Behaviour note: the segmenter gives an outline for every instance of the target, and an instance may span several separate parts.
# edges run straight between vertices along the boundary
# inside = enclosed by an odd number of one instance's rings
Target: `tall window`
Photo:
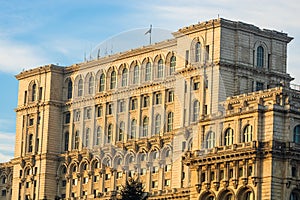
[[[143,124],[142,137],[147,137],[148,135],[148,130],[149,122],[149,118],[147,117],[146,116],[143,120]]]
[[[99,82],[99,92],[100,92],[104,91],[105,87],[105,75],[103,74],[101,74]]]
[[[78,82],[78,96],[82,96],[83,94],[83,80],[80,78]]]
[[[298,143],[299,145],[300,141],[300,125],[297,125],[294,129],[293,142]]]
[[[197,121],[199,117],[199,108],[200,110],[199,101],[197,100],[195,100],[193,104],[193,117],[192,118],[193,122]]]
[[[264,50],[262,46],[259,46],[257,49],[257,67],[263,67],[264,65]]]
[[[79,131],[77,131],[75,132],[74,141],[74,149],[79,149]]]
[[[124,134],[125,128],[125,123],[123,122],[121,122],[119,127],[118,140],[119,141],[123,141]]]
[[[127,86],[128,72],[127,68],[124,68],[122,72],[122,86],[124,86],[122,87]]]
[[[225,146],[232,145],[233,143],[234,134],[233,133],[233,129],[229,128],[225,131],[224,140],[224,144]]]
[[[102,127],[100,126],[98,126],[96,134],[95,143],[95,145],[100,145],[101,141],[102,131]]]
[[[112,124],[109,124],[107,133],[106,142],[107,144],[111,143],[112,136],[113,126]]]
[[[300,200],[300,196],[298,192],[296,191],[292,191],[290,195],[290,200]],[[253,200],[251,199],[249,198],[249,200]]]
[[[157,78],[162,78],[163,76],[163,67],[164,69],[163,65],[163,61],[161,58],[158,62],[157,74]]]
[[[167,132],[171,132],[173,129],[173,114],[174,116],[173,112],[169,112],[167,118]]]
[[[151,80],[151,63],[149,62],[146,63],[145,72],[145,81],[147,81]]]
[[[116,72],[114,71],[111,72],[110,88],[110,89],[114,89],[116,86]]]
[[[170,60],[170,74],[173,74],[175,71],[176,61],[176,57],[174,56],[172,56]]]
[[[69,79],[68,83],[67,92],[67,98],[70,99],[72,98],[73,84],[71,80]]]
[[[195,62],[200,62],[201,60],[201,46],[200,42],[197,42],[195,45]]]
[[[155,122],[154,133],[155,135],[160,133],[161,125],[161,115],[159,114],[157,114],[155,118]]]
[[[131,127],[129,139],[131,139],[135,138],[136,134],[136,130],[137,122],[134,118],[131,122]]]
[[[28,139],[28,152],[32,152],[33,150],[33,134],[29,134]]]
[[[252,126],[251,125],[247,125],[244,129],[243,134],[243,142],[251,142],[252,140]]]
[[[90,131],[90,129],[88,128],[86,129],[85,140],[85,147],[88,147],[89,145]]]
[[[93,94],[94,90],[94,77],[92,76],[90,76],[88,83],[88,92],[89,94]]]
[[[31,100],[34,101],[36,100],[36,92],[37,94],[36,90],[37,89],[36,86],[35,82],[32,86],[32,96]]]
[[[206,139],[206,146],[207,148],[211,148],[215,147],[215,133],[213,131],[209,131],[207,134]]]
[[[64,151],[68,151],[69,143],[69,132],[65,132],[64,143]]]
[[[133,84],[137,84],[139,81],[139,68],[137,64],[134,68],[133,73]]]

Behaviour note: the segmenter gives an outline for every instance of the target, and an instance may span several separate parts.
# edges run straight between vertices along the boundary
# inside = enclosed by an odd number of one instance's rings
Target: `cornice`
[[[63,74],[64,70],[64,67],[51,64],[43,66],[36,68],[27,70],[22,72],[15,76],[18,80],[20,80],[37,75],[39,75],[50,72],[58,73]]]

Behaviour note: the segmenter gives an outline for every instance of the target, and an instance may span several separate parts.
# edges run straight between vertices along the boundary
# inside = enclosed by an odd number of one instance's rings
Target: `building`
[[[1,164],[2,190],[1,199],[114,199],[118,196],[117,192],[128,177],[137,177],[143,182],[150,199],[252,200],[269,199],[300,199],[300,156],[300,91],[293,89],[290,83],[293,79],[287,72],[287,44],[293,39],[286,34],[271,30],[261,29],[253,25],[224,19],[216,19],[185,27],[173,33],[174,38],[166,41],[66,67],[49,65],[22,72],[15,77],[19,80],[15,156],[9,163]]]

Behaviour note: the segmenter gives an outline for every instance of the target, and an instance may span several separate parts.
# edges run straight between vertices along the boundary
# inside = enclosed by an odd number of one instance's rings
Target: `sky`
[[[15,109],[17,105],[18,82],[14,76],[24,70],[48,64],[58,64],[62,66],[66,66],[81,62],[85,59],[95,56],[96,49],[100,49],[100,54],[105,55],[147,44],[149,39],[144,34],[152,23],[153,27],[153,38],[154,42],[170,37],[170,33],[189,25],[220,17],[236,21],[242,21],[263,28],[285,32],[294,38],[288,46],[288,71],[295,79],[294,83],[300,84],[300,69],[296,66],[300,61],[300,11],[300,3],[296,0],[213,0],[180,0],[176,1],[172,0],[147,0],[143,1],[133,0],[117,0],[113,1],[91,0],[82,1],[78,0],[48,0],[43,1],[37,0],[12,0],[8,1],[1,1],[0,12],[0,87],[1,91],[0,102],[0,163],[13,158],[15,130]],[[134,38],[135,42],[124,40],[125,37]],[[122,41],[118,36],[122,35]],[[155,31],[160,34],[155,35]]]

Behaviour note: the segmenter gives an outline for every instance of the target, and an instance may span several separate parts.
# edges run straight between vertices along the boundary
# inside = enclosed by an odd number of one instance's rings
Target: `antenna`
[[[99,47],[97,54],[97,59],[101,58],[100,57],[100,49]]]

